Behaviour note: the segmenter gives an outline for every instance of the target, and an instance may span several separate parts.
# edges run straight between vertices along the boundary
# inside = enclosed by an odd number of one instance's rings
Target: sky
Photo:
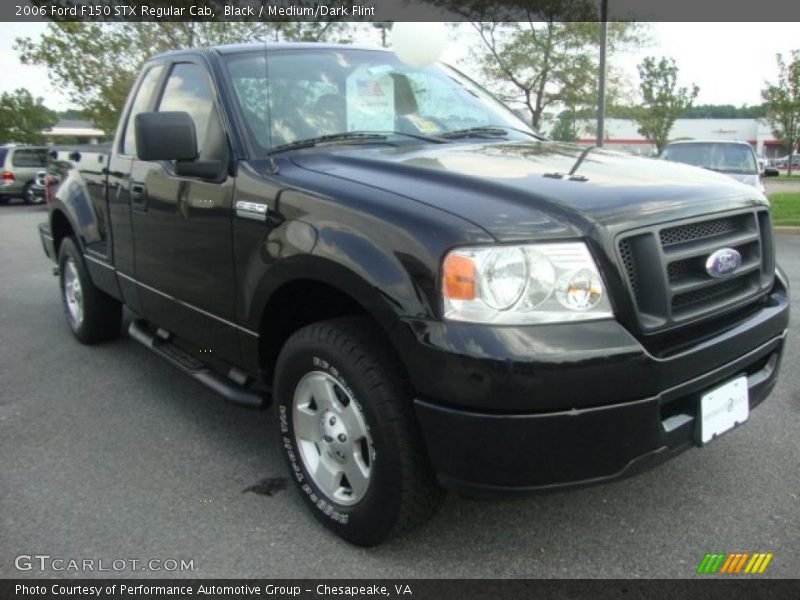
[[[761,102],[760,91],[766,80],[774,80],[776,76],[775,54],[779,52],[787,54],[793,49],[800,48],[800,23],[650,23],[649,28],[649,41],[642,49],[614,56],[613,67],[627,75],[633,86],[638,80],[636,66],[645,55],[674,57],[679,67],[679,82],[683,85],[697,84],[701,90],[694,104],[757,104]],[[47,27],[44,23],[11,23],[1,22],[0,27],[0,93],[24,86],[35,96],[43,97],[47,106],[59,111],[70,107],[69,99],[53,87],[44,69],[21,65],[13,48],[14,38],[22,36],[37,39]],[[465,32],[457,33],[450,31],[449,42],[442,59],[455,64],[469,75],[478,76],[468,58],[468,52],[464,40],[474,38]]]

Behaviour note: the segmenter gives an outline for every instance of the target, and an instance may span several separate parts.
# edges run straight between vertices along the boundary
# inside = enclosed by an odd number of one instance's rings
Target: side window
[[[130,111],[125,129],[122,148],[122,154],[129,156],[136,156],[136,147],[134,119],[137,114],[147,111],[151,105],[152,98],[164,67],[162,65],[158,65],[151,68],[146,74],[140,85]]]
[[[180,111],[188,113],[194,121],[197,140],[198,151],[202,155],[211,116],[214,110],[213,95],[206,73],[201,67],[190,63],[179,63],[174,66],[169,76],[157,112]]]
[[[20,167],[37,168],[46,166],[47,162],[47,150],[43,149],[19,149],[14,152],[12,158],[12,165],[16,167]]]

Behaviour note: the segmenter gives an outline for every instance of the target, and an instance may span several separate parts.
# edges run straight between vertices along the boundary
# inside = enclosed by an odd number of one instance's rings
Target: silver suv
[[[36,183],[37,173],[46,167],[49,149],[45,147],[19,146],[0,146],[0,205],[7,204],[10,199],[16,197],[22,198],[27,204],[37,204],[44,200],[43,195],[37,193]]]
[[[743,141],[699,140],[677,141],[668,144],[662,152],[661,158],[675,162],[679,162],[723,173],[736,180],[764,192],[765,190],[762,180],[763,176],[775,176],[778,172],[774,169],[762,169],[751,145]]]

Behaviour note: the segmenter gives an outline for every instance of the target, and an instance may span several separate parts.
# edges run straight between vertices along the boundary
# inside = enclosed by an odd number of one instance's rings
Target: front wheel
[[[85,344],[93,344],[114,339],[120,336],[122,313],[122,304],[95,286],[91,280],[82,255],[75,241],[68,237],[61,242],[59,249],[59,273],[64,311],[69,325],[77,339]]]
[[[304,500],[317,519],[348,542],[363,546],[372,546],[426,521],[435,511],[443,496],[428,463],[412,407],[413,394],[391,351],[381,340],[381,334],[367,318],[344,318],[313,324],[298,331],[285,343],[276,366],[275,389],[282,447],[295,482]]]

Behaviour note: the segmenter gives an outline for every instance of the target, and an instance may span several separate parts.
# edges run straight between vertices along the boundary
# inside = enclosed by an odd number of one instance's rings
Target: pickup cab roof
[[[319,49],[335,49],[349,51],[372,51],[391,52],[391,50],[373,46],[363,45],[308,42],[273,42],[259,43],[246,43],[222,45],[192,49],[176,50],[153,56],[152,59],[157,59],[187,54],[195,54],[199,52],[212,52],[222,55],[228,55],[267,50],[279,50],[283,51],[290,50]]]

